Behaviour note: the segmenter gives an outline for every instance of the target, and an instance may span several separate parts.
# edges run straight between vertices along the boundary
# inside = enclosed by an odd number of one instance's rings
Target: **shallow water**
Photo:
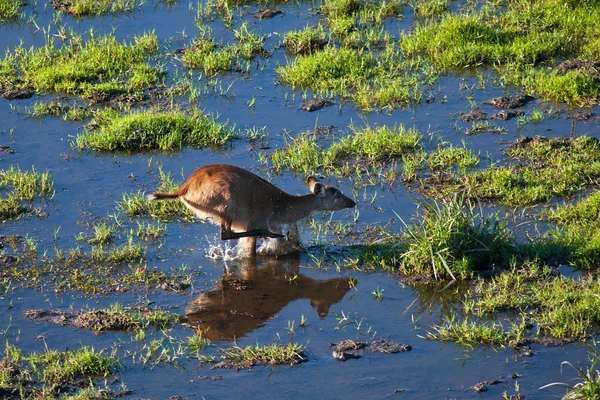
[[[144,366],[128,360],[118,380],[135,392],[129,398],[167,398],[174,395],[190,398],[378,398],[396,396],[409,399],[500,398],[504,392],[515,393],[515,384],[528,399],[560,398],[563,388],[537,389],[551,382],[566,382],[577,374],[567,367],[561,372],[561,362],[587,363],[587,346],[575,344],[564,347],[533,346],[534,357],[523,357],[512,349],[468,348],[423,339],[429,329],[456,306],[444,300],[445,294],[410,289],[389,274],[337,271],[334,260],[318,265],[307,255],[279,260],[260,258],[252,262],[215,260],[206,257],[210,243],[218,243],[217,227],[207,224],[168,223],[166,238],[148,247],[148,265],[162,270],[185,265],[199,272],[192,289],[182,294],[160,291],[91,296],[76,292],[57,295],[51,290],[12,289],[0,305],[0,337],[28,351],[43,351],[46,346],[62,350],[91,344],[97,349],[118,346],[124,352],[141,348],[127,333],[109,333],[99,336],[78,329],[34,322],[24,317],[24,311],[34,309],[76,310],[105,307],[116,302],[127,304],[152,304],[186,316],[192,326],[210,327],[208,337],[217,342],[206,354],[215,354],[235,339],[240,346],[294,340],[305,346],[310,361],[293,367],[256,367],[251,371],[213,370],[193,359],[180,359],[181,368],[172,365]],[[238,140],[229,152],[187,149],[169,154],[153,153],[125,156],[77,152],[68,143],[79,131],[83,123],[66,123],[58,118],[28,119],[24,110],[42,97],[11,101],[0,99],[0,144],[9,145],[16,154],[0,154],[0,168],[16,165],[23,169],[49,170],[55,182],[56,195],[47,208],[47,219],[31,217],[0,224],[0,235],[27,235],[37,241],[39,249],[68,249],[78,245],[73,236],[85,229],[78,224],[88,212],[101,218],[114,213],[123,193],[154,189],[159,162],[180,181],[197,167],[212,163],[231,163],[266,174],[270,172],[259,164],[257,150],[268,154],[284,144],[284,132],[292,136],[317,126],[334,125],[344,130],[350,122],[412,126],[460,146],[462,142],[475,151],[498,160],[505,145],[497,141],[511,141],[523,135],[559,136],[572,134],[572,122],[565,115],[518,129],[515,119],[497,124],[508,128],[508,135],[463,135],[454,126],[469,126],[450,117],[452,113],[470,110],[470,94],[486,113],[496,110],[483,102],[504,92],[491,84],[471,92],[461,87],[477,85],[477,78],[442,76],[430,91],[437,101],[387,113],[364,113],[336,98],[335,105],[310,114],[300,109],[303,93],[277,83],[274,65],[287,62],[283,49],[275,50],[279,34],[318,22],[309,4],[282,7],[286,14],[269,20],[257,20],[249,14],[259,8],[251,4],[243,18],[257,31],[273,34],[265,46],[274,56],[259,60],[260,69],[253,69],[250,77],[235,75],[221,77],[226,84],[233,83],[229,98],[207,95],[198,107],[238,127],[267,126],[268,138],[258,145]],[[196,32],[194,2],[181,2],[170,7],[149,2],[129,15],[76,20],[64,14],[61,21],[81,33],[93,26],[97,33],[113,31],[119,39],[153,29],[166,49],[173,50],[189,44]],[[384,224],[398,217],[408,221],[415,212],[418,195],[398,183],[392,189],[384,185],[359,189],[354,194],[358,201],[359,223],[369,225]],[[360,359],[340,362],[331,357],[330,344],[343,339],[366,340],[374,337],[411,345],[413,351],[391,355],[369,352]],[[44,35],[31,24],[0,24],[0,49],[44,44]],[[310,251],[319,251],[319,242],[330,253],[335,247],[332,236],[318,236],[314,229],[303,223],[300,232]],[[270,181],[292,193],[306,193],[302,177],[286,173],[270,175]],[[25,7],[26,13],[37,13],[37,26],[54,32],[52,7],[41,4]],[[576,122],[576,133],[600,137],[599,122]],[[505,380],[480,395],[468,388],[478,381]],[[331,180],[346,194],[354,193],[351,180],[337,177]],[[194,334],[189,328],[177,327],[168,333],[174,337]],[[231,36],[217,21],[213,25],[215,38]],[[405,18],[390,29],[410,29],[411,20],[409,12]],[[561,107],[536,100],[523,109]],[[353,221],[352,211],[335,213],[333,220]],[[330,215],[316,216],[317,225],[329,221]],[[179,63],[168,60],[166,67],[171,74]],[[378,301],[371,292],[381,290],[384,300]],[[356,288],[348,286],[348,277],[356,278]],[[303,316],[308,320],[305,327],[298,326]],[[398,220],[390,229],[401,229]],[[255,107],[246,105],[255,97]],[[237,290],[235,285],[243,285],[246,290]]]

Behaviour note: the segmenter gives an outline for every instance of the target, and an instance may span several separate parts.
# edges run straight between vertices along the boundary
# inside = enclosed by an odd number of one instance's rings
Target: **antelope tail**
[[[179,195],[177,192],[173,193],[165,193],[157,192],[155,193],[149,194],[146,196],[148,200],[152,201],[155,200],[166,200],[175,199],[179,197]]]

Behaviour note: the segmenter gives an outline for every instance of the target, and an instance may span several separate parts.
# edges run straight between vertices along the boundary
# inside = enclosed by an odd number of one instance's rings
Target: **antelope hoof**
[[[258,250],[258,254],[268,256],[282,256],[299,253],[300,252],[306,252],[306,249],[298,242],[290,241],[283,239],[266,239]]]

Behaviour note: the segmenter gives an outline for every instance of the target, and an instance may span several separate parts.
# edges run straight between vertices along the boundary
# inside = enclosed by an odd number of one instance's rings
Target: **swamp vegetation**
[[[542,398],[595,399],[600,391],[596,338],[600,331],[600,223],[600,4],[593,0],[385,0],[276,0],[130,1],[0,1],[0,208],[0,398],[183,398],[264,397],[279,389],[282,398],[401,395],[411,398]],[[180,202],[148,202],[146,193],[175,190],[196,167],[212,163],[239,164],[290,192],[307,193],[301,184],[307,175],[317,175],[359,202],[355,211],[311,217],[299,227],[307,252],[291,258],[231,259],[231,245],[214,238],[215,227],[197,221]],[[329,384],[307,388],[306,381]],[[426,378],[439,372],[436,385]]]

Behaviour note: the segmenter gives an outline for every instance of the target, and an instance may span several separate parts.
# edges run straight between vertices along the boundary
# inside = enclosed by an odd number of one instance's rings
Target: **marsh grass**
[[[167,111],[153,110],[147,110],[133,111],[122,114],[110,109],[106,109],[96,113],[93,120],[89,123],[83,133],[77,136],[72,145],[81,150],[92,150],[104,152],[112,152],[116,151],[133,152],[148,150],[179,150],[186,146],[198,148],[211,147],[215,148],[222,147],[237,136],[234,129],[227,126],[227,123],[219,123],[196,110],[186,112],[178,110]]]
[[[316,133],[310,132],[288,139],[284,148],[275,151],[270,158],[275,170],[281,170],[285,168],[306,173],[310,173],[320,170],[330,173],[335,172],[347,175],[357,169],[364,170],[372,168],[375,163],[381,167],[395,160],[402,160],[403,155],[412,153],[421,147],[422,136],[415,128],[405,128],[404,125],[394,126],[361,127],[351,124],[350,129],[352,133],[332,140],[328,146],[320,144]]]
[[[0,0],[0,21],[5,22],[5,21],[16,20],[19,18],[20,12],[20,7],[24,4],[19,0]]]
[[[174,218],[190,222],[195,220],[194,215],[179,201],[149,201],[143,192],[135,193],[124,193],[122,200],[117,206],[131,217],[136,217],[145,216],[166,221],[170,220]],[[170,193],[176,190],[181,184],[174,181],[170,173],[166,172],[161,168],[159,168],[158,185],[154,191],[166,192]]]
[[[324,16],[332,32],[337,36],[344,37],[355,31],[366,29],[378,24],[382,24],[387,19],[400,17],[402,14],[402,9],[404,5],[404,1],[400,0],[390,0],[382,2],[367,0],[323,0],[320,11]]]
[[[472,204],[459,197],[455,197],[444,202],[430,201],[423,201],[415,217],[408,223],[404,223],[404,231],[378,244],[356,247],[347,261],[349,266],[360,266],[367,271],[378,270],[397,271],[407,276],[422,276],[435,279],[463,279],[472,277],[479,271],[505,268],[518,253],[516,240],[504,219],[498,214],[486,215]]]
[[[423,74],[417,70],[418,63],[404,59],[392,48],[387,52],[380,52],[370,50],[338,47],[328,45],[321,50],[295,58],[284,66],[278,66],[276,70],[282,82],[289,84],[294,88],[311,89],[321,94],[326,95],[332,92],[355,102],[362,108],[366,110],[381,109],[392,109],[420,102],[422,94],[420,89],[424,83]]]
[[[567,390],[566,394],[562,397],[562,400],[588,400],[595,399],[600,397],[600,371],[596,368],[600,360],[597,355],[590,355],[590,365],[587,367],[576,366],[566,360],[561,363],[561,373],[564,366],[568,366],[577,372],[577,379],[579,382],[573,385],[561,382],[554,382],[540,387],[540,390],[555,386],[565,387]]]
[[[155,241],[166,234],[166,225],[160,222],[149,222],[145,223],[136,221],[137,227],[134,234],[138,237],[144,240],[149,241]]]
[[[83,240],[90,244],[102,246],[110,243],[113,241],[115,232],[116,232],[117,228],[114,224],[109,223],[105,221],[99,221],[92,226],[93,231],[91,235],[87,237],[82,233],[78,234],[76,238],[79,240]]]
[[[406,57],[424,56],[438,69],[445,72],[482,67],[495,68],[504,81],[543,97],[576,106],[595,104],[600,100],[600,86],[597,79],[597,72],[586,70],[559,71],[554,68],[544,68],[557,60],[567,60],[571,58],[598,59],[600,44],[597,39],[600,30],[594,22],[600,18],[600,5],[592,2],[582,2],[582,6],[569,2],[546,0],[533,3],[523,0],[495,5],[491,3],[477,9],[462,13],[447,13],[442,18],[423,21],[417,24],[413,32],[402,34],[400,46]]]
[[[549,138],[541,137],[531,138],[525,137],[514,143],[505,153],[510,163],[493,164],[486,169],[462,173],[431,186],[423,188],[432,195],[452,195],[452,193],[461,192],[468,198],[494,200],[509,206],[536,204],[560,197],[571,195],[585,188],[600,176],[600,146],[597,139],[585,136],[574,138]]]
[[[575,203],[566,203],[551,209],[542,215],[550,220],[564,225],[568,224],[585,223],[594,223],[600,220],[600,191],[593,191],[590,195]]]
[[[87,329],[99,334],[108,331],[128,331],[145,330],[152,328],[161,330],[171,327],[175,322],[179,321],[179,316],[160,309],[150,309],[135,307],[125,307],[117,302],[106,309],[100,309],[85,311],[78,314],[73,321],[73,325],[83,329]]]
[[[540,237],[534,239],[523,248],[524,252],[533,253],[541,259],[550,261],[567,263],[576,267],[582,270],[593,270],[600,266],[600,230],[597,225],[583,222],[585,223],[573,223],[562,226],[551,227],[547,232]]]
[[[548,270],[541,269],[537,271],[528,268],[519,270],[515,269],[496,276],[487,281],[480,281],[475,288],[476,297],[472,300],[467,301],[466,306],[469,311],[478,315],[496,316],[500,312],[510,315],[517,321],[525,320],[535,325],[537,336],[572,340],[584,339],[598,332],[600,325],[600,319],[596,311],[600,305],[600,284],[593,277],[584,277],[573,279],[561,276],[555,276]]]
[[[55,0],[50,3],[58,10],[60,10],[75,17],[93,16],[97,16],[109,13],[114,14],[125,13],[130,12],[137,8],[141,7],[144,1],[132,0],[71,0],[69,1]]]
[[[510,344],[518,343],[518,339],[522,334],[522,328],[518,326],[513,326],[509,329],[504,327],[501,323],[490,321],[484,322],[476,321],[471,321],[467,318],[460,321],[453,316],[440,325],[434,325],[431,332],[427,333],[426,338],[430,340],[451,341],[463,346],[472,348],[476,345],[493,346],[497,346],[504,347]]]
[[[102,101],[114,96],[127,96],[139,99],[142,91],[159,83],[164,75],[162,68],[149,64],[158,51],[158,38],[153,32],[134,37],[129,43],[119,43],[112,34],[97,35],[90,31],[87,40],[73,32],[69,32],[67,38],[58,46],[53,38],[49,38],[45,46],[25,48],[22,44],[8,52],[0,61],[0,91],[7,93],[22,91],[33,91],[37,93],[55,93],[80,96],[98,101]]]
[[[401,256],[400,271],[410,275],[416,274],[433,275],[436,279],[464,277],[472,276],[475,271],[506,267],[517,252],[516,242],[504,219],[498,214],[484,215],[482,211],[461,198],[449,199],[445,204],[433,201],[423,202],[417,216],[412,220],[412,224],[406,224],[405,230],[399,239],[405,241],[407,251]]]
[[[438,16],[448,9],[449,5],[451,4],[451,0],[415,0],[411,2],[415,15],[421,17],[428,18]]]
[[[87,106],[71,105],[58,101],[50,101],[48,102],[37,102],[29,109],[27,111],[28,116],[35,118],[42,118],[50,116],[53,117],[61,117],[65,121],[82,121],[93,116],[94,110]]]
[[[296,343],[288,343],[287,345],[275,344],[262,346],[258,344],[251,346],[241,347],[236,344],[233,348],[225,349],[221,359],[224,367],[247,368],[259,365],[267,366],[284,365],[286,364],[291,366],[306,361],[307,359],[302,346]]]
[[[16,219],[28,213],[40,213],[40,210],[27,208],[37,199],[51,199],[54,195],[54,184],[48,172],[38,173],[33,166],[31,171],[23,171],[17,167],[11,166],[9,169],[0,169],[0,220],[11,220]]]
[[[288,53],[292,55],[309,54],[322,49],[327,43],[327,35],[324,27],[320,24],[313,27],[307,27],[301,30],[289,31],[284,35],[283,45]]]
[[[34,397],[41,395],[41,398],[48,398],[51,394],[58,395],[58,385],[74,385],[78,379],[90,379],[107,377],[121,370],[121,365],[115,357],[104,354],[104,351],[97,351],[92,347],[83,346],[75,350],[69,350],[62,352],[55,350],[48,350],[44,352],[32,352],[26,355],[19,349],[7,343],[0,364],[0,387],[19,393]],[[39,388],[38,383],[44,385]]]
[[[251,62],[258,57],[268,57],[269,53],[263,47],[265,37],[257,34],[249,30],[247,23],[243,23],[238,29],[234,30],[234,36],[235,42],[230,44],[219,44],[211,37],[209,29],[203,30],[191,47],[182,50],[181,60],[184,66],[188,68],[202,70],[205,74],[210,76],[218,73],[233,72],[248,72],[251,66]]]

